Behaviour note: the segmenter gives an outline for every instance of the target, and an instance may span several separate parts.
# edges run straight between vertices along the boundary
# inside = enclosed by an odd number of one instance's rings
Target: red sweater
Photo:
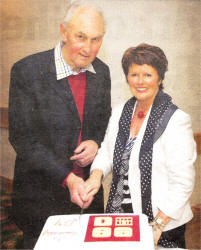
[[[78,141],[77,146],[81,143],[82,137],[82,131],[83,119],[84,109],[86,90],[86,72],[82,73],[77,74],[79,75],[71,75],[68,77],[68,81],[72,91],[78,112],[80,117],[81,123],[81,128],[79,137]],[[76,165],[78,164],[74,163],[74,166],[73,173],[83,178],[84,180],[84,177],[83,168]],[[69,175],[70,174],[68,174],[65,179],[62,186],[64,186]]]

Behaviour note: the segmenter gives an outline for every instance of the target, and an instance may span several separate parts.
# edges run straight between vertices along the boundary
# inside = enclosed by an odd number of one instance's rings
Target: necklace
[[[143,111],[139,111],[137,114],[137,116],[140,120],[141,119],[145,117],[145,113]]]

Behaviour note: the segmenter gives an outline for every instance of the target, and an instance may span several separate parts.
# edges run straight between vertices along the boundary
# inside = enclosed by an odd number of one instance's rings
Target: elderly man
[[[105,31],[103,16],[99,10],[90,5],[75,3],[69,9],[64,21],[60,26],[62,40],[54,49],[29,56],[14,64],[11,74],[9,113],[9,139],[17,154],[15,167],[13,201],[13,216],[17,224],[22,230],[24,234],[24,247],[29,249],[33,247],[48,216],[53,215],[79,213],[82,208],[87,208],[91,201],[85,201],[84,180],[89,176],[89,169],[104,136],[111,110],[111,103],[110,92],[111,86],[109,68],[100,60],[96,56],[100,48]],[[84,211],[87,213],[103,213],[103,191],[101,190],[94,200],[89,208]]]

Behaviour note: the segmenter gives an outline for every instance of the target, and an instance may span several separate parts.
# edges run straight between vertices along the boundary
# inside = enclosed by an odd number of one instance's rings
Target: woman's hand
[[[154,221],[149,224],[151,225],[153,230],[153,234],[154,240],[155,250],[159,249],[157,248],[158,242],[160,238],[164,228],[168,223],[171,219],[171,218],[166,215],[160,210],[159,211],[154,219]]]
[[[86,180],[85,185],[85,191],[87,195],[86,198],[86,200],[89,200],[89,197],[93,196],[97,193],[100,188],[102,181],[103,174],[102,170],[96,169],[92,171],[89,178]]]
[[[152,225],[152,226],[154,241],[155,250],[157,250],[158,249],[157,244],[158,246],[158,242],[161,236],[163,229],[163,228],[156,224]]]

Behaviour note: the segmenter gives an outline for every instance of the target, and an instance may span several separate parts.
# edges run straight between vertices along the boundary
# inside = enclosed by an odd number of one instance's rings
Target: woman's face
[[[134,97],[135,96],[139,102],[142,102],[148,104],[152,104],[157,93],[158,93],[159,89],[159,85],[161,84],[161,80],[159,80],[159,76],[157,70],[151,66],[146,64],[140,65],[136,64],[132,64],[129,69],[128,75],[127,78],[130,89]]]

